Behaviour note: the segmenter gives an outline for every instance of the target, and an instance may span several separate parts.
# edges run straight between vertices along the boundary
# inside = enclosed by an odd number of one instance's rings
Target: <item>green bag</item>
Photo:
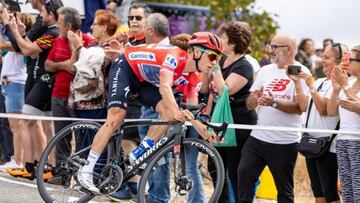
[[[218,97],[212,116],[211,122],[214,123],[222,123],[225,121],[229,123],[230,124],[234,124],[233,118],[231,110],[228,91],[228,88],[225,84],[222,90],[222,94]],[[228,128],[224,137],[224,139],[223,143],[215,142],[214,145],[216,147],[233,147],[237,145],[236,142],[236,138],[235,129],[232,128]]]

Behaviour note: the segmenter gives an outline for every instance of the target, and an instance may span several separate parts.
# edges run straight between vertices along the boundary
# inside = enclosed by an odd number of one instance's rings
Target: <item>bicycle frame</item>
[[[186,128],[185,123],[176,122],[175,124],[167,121],[153,120],[139,120],[135,121],[127,121],[120,127],[119,131],[120,131],[117,135],[113,136],[110,142],[112,143],[111,150],[115,154],[114,159],[112,164],[118,165],[117,160],[120,160],[121,150],[122,132],[121,134],[122,129],[130,127],[134,127],[144,125],[171,125],[169,129],[165,135],[161,137],[159,141],[153,147],[148,150],[132,164],[127,166],[123,172],[124,176],[123,182],[125,182],[135,175],[141,166],[146,162],[151,159],[154,154],[173,140],[179,145],[181,144],[181,139],[184,137]],[[178,154],[180,154],[180,147],[176,152]],[[175,166],[175,172],[180,170]],[[175,163],[179,162],[178,161],[175,156]]]

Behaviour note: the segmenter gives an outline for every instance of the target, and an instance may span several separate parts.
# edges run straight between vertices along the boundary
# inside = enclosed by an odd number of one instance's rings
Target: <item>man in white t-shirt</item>
[[[253,85],[250,90],[252,92],[247,99],[247,109],[254,109],[259,106],[258,111],[258,125],[263,126],[290,127],[301,127],[302,121],[301,114],[306,111],[308,104],[308,97],[310,93],[305,81],[298,75],[287,75],[287,65],[296,65],[301,66],[301,71],[310,74],[310,71],[304,66],[295,60],[296,47],[296,42],[294,38],[283,35],[277,35],[272,39],[271,46],[272,51],[271,55],[273,64],[268,65],[261,68]],[[240,202],[252,202],[254,195],[254,189],[255,183],[266,165],[268,166],[274,178],[278,193],[277,199],[279,203],[290,202],[294,202],[293,183],[293,175],[297,154],[297,146],[301,136],[298,132],[280,131],[253,130],[249,138],[243,147],[242,156],[238,169],[239,185],[238,191]]]

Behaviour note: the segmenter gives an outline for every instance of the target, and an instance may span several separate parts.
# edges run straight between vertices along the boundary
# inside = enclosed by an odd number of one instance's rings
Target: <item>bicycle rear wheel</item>
[[[151,190],[152,184],[151,185],[152,178],[157,178],[157,181],[164,180],[164,173],[156,170],[161,170],[162,165],[166,156],[170,157],[171,161],[164,164],[170,164],[170,183],[168,187],[170,192],[170,202],[187,202],[189,198],[197,198],[192,200],[198,202],[217,202],[222,190],[224,182],[224,168],[222,160],[216,149],[210,144],[203,140],[192,138],[186,138],[182,140],[181,151],[181,160],[180,167],[181,173],[179,179],[182,183],[175,183],[173,162],[174,156],[173,152],[174,146],[174,141],[171,142],[154,155],[155,156],[151,159],[141,177],[138,190],[138,203],[145,203],[148,194],[148,190]],[[208,163],[214,166],[213,170],[209,171],[207,167]],[[187,160],[192,159],[198,163],[195,163],[189,164]],[[157,175],[161,175],[161,177],[153,177]],[[198,150],[201,153],[196,154]],[[198,177],[198,181],[194,180]],[[203,184],[203,192],[201,189]],[[189,183],[191,189],[189,189]],[[193,158],[189,157],[196,156]],[[190,166],[193,164],[194,167]]]
[[[91,147],[94,136],[101,126],[100,124],[93,122],[77,122],[67,126],[63,129],[53,138],[45,149],[40,159],[37,172],[37,182],[39,193],[45,202],[86,202],[95,197],[95,195],[81,188],[76,179],[76,175],[80,165],[84,165]],[[109,145],[103,152],[95,166],[95,172],[99,172],[109,161],[110,150]],[[51,170],[53,177],[47,181],[43,180],[44,171],[48,170]],[[55,160],[50,160],[54,153],[56,158]],[[48,167],[49,163],[51,163],[52,167]],[[94,182],[96,182],[96,178],[94,178]]]

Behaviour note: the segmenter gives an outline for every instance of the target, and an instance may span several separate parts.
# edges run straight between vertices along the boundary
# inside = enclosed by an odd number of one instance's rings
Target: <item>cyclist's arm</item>
[[[179,108],[176,102],[175,98],[173,94],[172,88],[173,84],[173,75],[174,73],[169,70],[165,68],[160,71],[160,80],[159,91],[162,97],[164,103],[170,115],[172,112],[172,119],[174,118],[175,112],[179,112]]]

